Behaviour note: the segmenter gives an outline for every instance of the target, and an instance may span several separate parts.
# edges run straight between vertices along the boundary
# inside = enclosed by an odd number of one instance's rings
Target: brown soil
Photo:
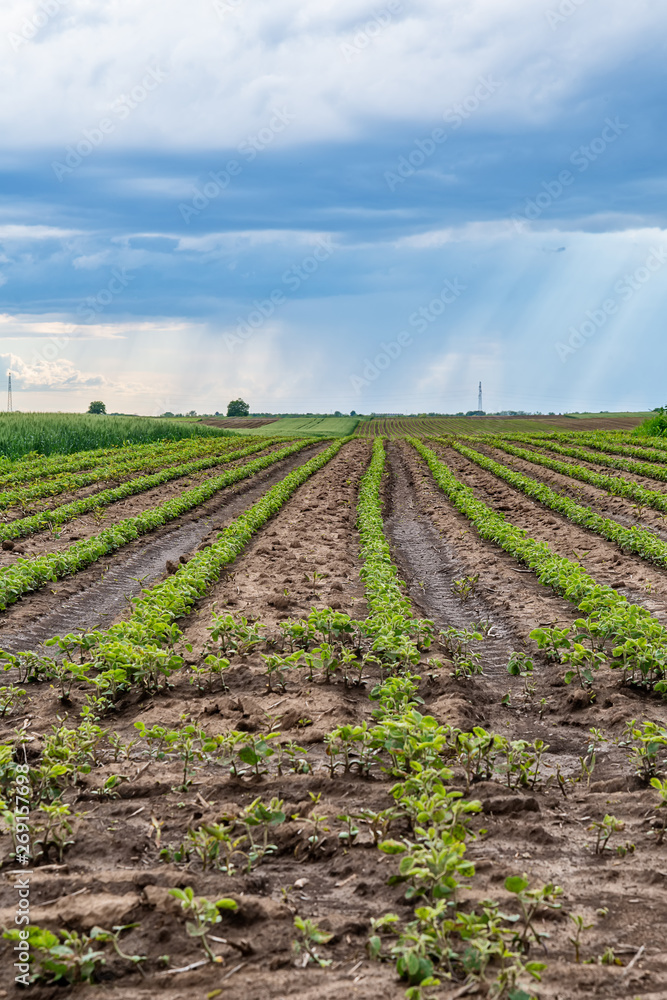
[[[0,569],[13,564],[19,556],[32,557],[61,550],[66,547],[66,543],[89,538],[129,517],[137,516],[141,512],[154,508],[180,495],[184,491],[223,474],[227,471],[249,463],[273,451],[279,450],[281,445],[268,447],[243,458],[228,462],[222,457],[219,464],[209,469],[178,478],[120,501],[98,508],[97,512],[89,512],[63,524],[55,531],[45,530],[24,537],[11,540],[12,547],[7,550],[0,548]],[[53,503],[40,509],[49,509],[81,499],[108,487],[97,485],[55,498]]]
[[[624,479],[636,483],[648,489],[660,492],[667,493],[667,483],[663,480],[651,478],[643,475],[629,472],[625,470],[621,472],[610,466],[595,462],[595,458],[593,454],[590,461],[575,458],[552,451],[541,445],[530,445],[523,442],[510,443],[529,451],[534,451],[550,459],[572,465],[578,465],[593,472],[609,476],[615,476],[622,475]],[[552,471],[542,466],[537,466],[548,471]],[[506,454],[500,450],[499,454]]]
[[[325,447],[318,445],[306,449],[217,494],[208,501],[181,517],[141,537],[76,574],[22,597],[0,617],[1,644],[7,649],[28,649],[53,635],[77,629],[105,628],[127,608],[129,599],[177,568],[180,559],[186,560],[199,546],[208,542],[237,515],[294,468]],[[122,517],[147,509],[147,505],[140,495],[115,506],[124,508]],[[95,534],[100,528],[91,516],[86,518],[88,534]],[[82,529],[80,537],[88,537]]]
[[[338,724],[371,719],[370,687],[379,678],[371,671],[363,686],[308,681],[305,671],[290,671],[284,690],[269,691],[258,651],[234,659],[225,676],[230,691],[200,695],[179,675],[171,692],[154,697],[128,697],[117,715],[104,721],[128,741],[135,721],[177,726],[184,712],[214,735],[234,729],[256,734],[275,728],[307,750],[314,773],[235,777],[213,764],[199,768],[189,791],[171,791],[180,779],[179,764],[133,758],[96,769],[65,797],[82,815],[62,865],[37,866],[31,888],[32,920],[41,926],[83,929],[139,921],[139,927],[123,936],[125,951],[148,955],[144,979],[128,962],[110,958],[100,986],[74,989],[76,995],[95,992],[118,1000],[222,996],[234,1000],[324,1000],[401,998],[405,990],[390,964],[370,963],[365,950],[371,918],[392,911],[409,921],[412,913],[400,886],[386,885],[397,864],[374,849],[366,827],[351,849],[342,844],[340,816],[361,807],[386,808],[393,779],[377,769],[369,779],[352,772],[329,775],[323,737]],[[564,888],[562,911],[538,917],[539,930],[549,931],[548,954],[535,947],[529,957],[549,964],[542,984],[534,987],[541,1000],[666,1000],[664,945],[666,859],[651,830],[656,794],[635,778],[623,747],[602,743],[590,785],[570,782],[565,799],[552,780],[519,792],[494,781],[476,784],[469,793],[483,802],[484,811],[471,826],[487,830],[468,845],[477,870],[462,900],[498,899],[506,911],[514,907],[503,885],[506,875],[526,873],[533,886],[553,880]],[[665,726],[667,711],[662,702],[619,687],[619,677],[604,669],[596,680],[597,701],[593,706],[562,682],[559,669],[536,658],[535,693],[525,696],[520,679],[509,678],[503,666],[511,649],[532,648],[527,633],[538,624],[572,621],[578,613],[491,543],[482,540],[435,486],[423,462],[407,444],[389,446],[385,517],[392,549],[418,614],[432,618],[438,627],[466,626],[485,618],[493,627],[481,646],[485,674],[456,682],[447,669],[421,664],[423,711],[466,730],[477,724],[511,737],[548,742],[545,778],[559,766],[562,774],[575,779],[591,741],[590,726],[618,738],[627,720],[648,715]],[[263,529],[183,625],[192,663],[199,662],[213,608],[263,622],[272,637],[286,618],[304,617],[311,606],[331,606],[360,618],[366,614],[354,513],[359,480],[369,460],[370,443],[359,439],[345,446]],[[215,821],[256,799],[282,798],[287,815],[306,816],[312,808],[311,793],[322,797],[317,806],[330,828],[317,850],[307,850],[308,822],[292,819],[275,829],[276,852],[250,873],[202,872],[200,864],[160,863],[156,843],[156,823],[164,846],[179,844],[188,827]],[[169,976],[157,957],[168,953],[175,969],[196,962],[203,953],[185,932],[183,916],[167,893],[170,887],[188,885],[206,898],[234,897],[240,909],[219,924],[215,948],[225,961]],[[333,963],[327,969],[295,967],[291,949],[294,914],[313,919],[335,937],[319,951]],[[47,685],[30,689],[30,753],[34,755],[57,714],[67,710],[74,721],[81,707],[82,691],[65,707]],[[610,812],[626,822],[612,844],[634,843],[631,853],[594,855],[588,825]],[[494,504],[512,505],[509,520],[532,518],[531,534],[547,516],[498,491],[497,483],[475,480],[480,497],[486,488]],[[568,913],[582,914],[592,926],[582,937],[582,957],[593,964],[575,964]],[[16,899],[9,862],[4,864],[1,922],[12,921]],[[99,800],[92,794],[112,771],[128,775],[117,799]],[[452,596],[451,583],[465,574],[480,573],[476,594],[464,603]],[[66,990],[33,985],[30,994],[40,1000],[66,994]],[[1,986],[13,994],[10,954],[6,949]],[[595,959],[611,946],[624,966],[600,965]],[[444,985],[432,993],[447,1000],[462,996],[459,984]],[[4,739],[23,720],[21,713],[3,721]],[[399,838],[409,832],[398,824],[389,835]],[[605,552],[591,553],[603,568]],[[510,706],[500,703],[510,689]],[[454,780],[463,789],[462,771]]]
[[[657,510],[645,506],[640,513],[636,504],[628,499],[612,495],[603,490],[563,474],[558,473],[536,463],[514,457],[498,449],[477,443],[473,443],[472,447],[477,451],[514,470],[520,472],[548,485],[559,493],[570,497],[577,502],[589,507],[597,513],[610,517],[627,527],[634,525],[649,528],[667,542],[667,522],[664,514]],[[651,488],[657,487],[654,481]]]
[[[435,447],[436,452],[440,454],[458,478],[473,489],[476,497],[495,510],[502,512],[510,522],[525,527],[531,537],[547,542],[554,552],[567,558],[577,560],[588,573],[601,583],[613,586],[634,603],[642,604],[659,617],[665,613],[664,595],[667,591],[667,571],[634,555],[625,554],[612,542],[571,522],[563,516],[545,508],[502,480],[478,466],[452,449]]]

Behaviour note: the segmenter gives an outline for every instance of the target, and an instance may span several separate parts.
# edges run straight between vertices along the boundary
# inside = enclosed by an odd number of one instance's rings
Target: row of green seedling
[[[544,964],[524,961],[513,930],[499,913],[497,904],[489,904],[481,914],[463,914],[458,907],[458,890],[474,873],[474,865],[466,859],[466,840],[470,834],[467,819],[481,810],[481,803],[464,799],[462,793],[446,787],[455,774],[442,765],[448,756],[463,764],[470,784],[478,768],[488,768],[492,748],[500,749],[494,737],[482,730],[465,735],[419,712],[418,678],[409,674],[389,677],[370,694],[380,704],[373,714],[377,724],[372,727],[341,727],[329,738],[328,753],[341,755],[346,764],[353,755],[367,769],[374,751],[390,759],[389,772],[402,779],[392,790],[394,816],[410,823],[411,835],[400,840],[383,839],[378,846],[383,853],[401,857],[397,874],[390,877],[390,884],[406,884],[406,898],[417,905],[415,920],[403,926],[395,913],[376,920],[369,944],[370,957],[394,959],[399,976],[408,983],[407,998],[418,1000],[443,978],[469,976],[487,984],[487,972],[494,976],[495,996],[506,995],[526,974],[539,979]],[[393,657],[392,641],[398,645],[406,665],[419,662],[421,650],[431,644],[433,623],[415,623],[384,533],[381,493],[385,457],[382,439],[375,439],[372,464],[362,483],[358,507],[358,525],[361,536],[364,580],[368,602],[382,639],[380,654]],[[402,651],[411,644],[412,655]]]
[[[537,445],[543,442],[551,441],[567,445],[575,445],[579,444],[597,451],[625,456],[655,463],[667,464],[667,453],[655,447],[641,446],[637,443],[638,439],[611,436],[606,432],[575,432],[563,433],[559,432],[551,433],[544,432],[525,435],[506,434],[502,437],[507,440],[521,440]],[[592,461],[598,461],[600,457],[596,456]]]
[[[113,456],[93,469],[80,472],[65,471],[51,477],[40,475],[38,479],[27,484],[0,492],[0,509],[17,506],[27,510],[38,499],[57,496],[66,492],[72,492],[102,481],[120,482],[135,473],[159,472],[176,463],[193,462],[195,456],[200,456],[200,461],[207,462],[206,457],[201,458],[202,454],[225,461],[227,453],[238,447],[241,443],[238,439],[225,438],[214,442],[208,441],[206,450],[196,446],[196,439],[191,438],[179,443],[180,447],[167,453],[163,450],[154,449],[152,453],[140,455],[127,455],[120,460]],[[257,438],[242,442],[246,446],[258,446]],[[273,442],[265,441],[266,446]],[[210,467],[203,463],[202,468]]]
[[[147,533],[179,517],[207,501],[218,492],[313,444],[307,440],[296,443],[214,477],[141,514],[125,519],[89,538],[73,543],[64,550],[28,558],[20,558],[12,565],[0,571],[0,609],[4,609],[23,595],[44,585],[74,574]]]
[[[100,491],[90,496],[47,510],[0,525],[0,541],[8,539],[22,538],[43,530],[57,531],[60,526],[87,513],[97,510],[177,479],[203,471],[255,453],[275,444],[275,439],[253,443],[235,451],[228,451],[223,454],[216,454],[163,469],[158,473],[129,480],[116,487]]]
[[[560,474],[589,484],[607,493],[633,501],[640,507],[649,507],[667,512],[667,495],[657,490],[649,490],[638,483],[615,476],[598,473],[575,463],[563,462],[539,452],[514,446],[499,438],[490,438],[487,443],[506,453],[527,461],[550,469]]]
[[[624,681],[665,693],[667,689],[665,674],[667,663],[667,629],[643,607],[629,603],[625,597],[609,586],[599,584],[577,563],[554,553],[547,543],[530,538],[524,529],[507,522],[503,516],[475,498],[473,490],[460,482],[434,452],[417,439],[409,439],[428,465],[436,482],[458,510],[474,524],[480,536],[495,543],[533,570],[540,581],[576,605],[587,617],[575,622],[575,630],[568,642],[576,641],[578,647],[565,654],[576,658],[572,669],[589,671],[597,669],[606,658],[601,651],[611,644],[611,667],[623,669]],[[577,640],[575,636],[586,636],[591,645],[590,650]]]
[[[667,468],[663,465],[652,462],[647,462],[632,458],[616,457],[606,454],[597,454],[593,451],[578,447],[570,443],[560,444],[551,440],[543,440],[535,441],[528,435],[514,434],[511,439],[551,452],[587,462],[600,466],[604,466],[633,474],[663,481],[667,480]]]
[[[513,470],[474,450],[454,442],[453,447],[466,458],[507,482],[512,486],[573,522],[617,544],[624,553],[634,553],[646,560],[661,566],[667,566],[667,545],[651,531],[634,526],[627,528],[610,518],[597,514],[589,508],[553,490],[546,484]]]
[[[170,440],[163,440],[146,443],[87,450],[65,455],[37,456],[25,456],[19,459],[5,459],[0,466],[0,487],[15,486],[32,480],[59,474],[63,472],[75,472],[87,469],[92,469],[110,462],[124,462],[143,457],[162,456],[168,459],[171,455],[204,455],[215,451],[222,440],[239,444],[239,435],[226,437],[191,437],[174,441]],[[182,452],[184,443],[191,443],[193,449]]]

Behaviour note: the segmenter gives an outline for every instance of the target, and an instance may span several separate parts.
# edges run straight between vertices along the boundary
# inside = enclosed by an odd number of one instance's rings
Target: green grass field
[[[160,440],[178,440],[194,436],[228,436],[231,432],[197,423],[160,418],[58,413],[0,413],[0,454],[13,459],[35,452],[43,455],[60,454],[69,454],[77,451],[118,446],[125,444],[142,444]]]
[[[272,437],[277,436],[302,437],[338,437],[353,434],[359,421],[357,417],[304,417],[285,418],[266,424],[258,428],[236,428],[234,433],[256,436]]]

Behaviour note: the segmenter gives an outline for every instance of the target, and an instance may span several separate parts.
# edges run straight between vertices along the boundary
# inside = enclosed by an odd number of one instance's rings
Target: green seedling
[[[454,581],[451,585],[451,590],[463,603],[467,602],[470,597],[474,596],[479,579],[479,574],[468,575]]]
[[[594,821],[587,829],[596,833],[595,854],[602,854],[605,850],[613,834],[622,831],[625,826],[624,822],[611,815],[607,814],[602,821]]]
[[[372,836],[374,845],[377,846],[381,840],[386,839],[393,822],[401,816],[401,810],[397,807],[390,807],[384,810],[376,811],[367,808],[361,809],[357,812],[353,814],[353,818],[367,825]]]
[[[270,692],[274,691],[273,685],[274,679],[281,691],[285,691],[286,687],[285,682],[285,674],[291,669],[297,667],[302,656],[302,651],[297,651],[286,656],[282,656],[278,654],[260,654],[265,663],[265,674],[267,678],[267,687]]]
[[[130,962],[136,966],[140,963],[147,960],[147,956],[133,955],[129,955],[122,950],[119,943],[120,937],[122,933],[140,926],[139,922],[126,925],[114,925],[111,931],[106,930],[98,926],[93,927],[90,934],[91,939],[103,943],[111,943],[115,952],[120,958]]]
[[[667,807],[667,780],[662,780],[654,776],[650,781],[651,786],[658,792],[659,797],[659,801],[655,808],[660,809]],[[667,824],[667,819],[663,818],[661,825],[656,828],[656,844],[662,844]]]
[[[538,931],[534,924],[538,910],[543,907],[555,910],[561,908],[561,904],[557,901],[563,890],[551,883],[546,884],[538,889],[530,890],[528,881],[525,877],[511,876],[505,879],[505,889],[515,896],[521,912],[519,916],[506,918],[518,924],[514,934],[514,939],[524,952],[528,949],[531,939],[540,945],[549,935],[544,932]]]
[[[639,724],[634,719],[626,724],[624,733],[625,739],[621,741],[619,745],[628,748],[629,760],[634,769],[635,773],[647,782],[667,765],[667,729],[656,723],[648,721]]]
[[[10,714],[27,696],[26,690],[15,685],[0,686],[0,718]]]
[[[316,807],[318,806],[321,799],[321,793],[308,792],[313,806],[308,816],[302,817],[297,814],[293,814],[291,818],[297,821],[305,821],[311,825],[312,829],[305,842],[307,851],[311,853],[323,845],[326,838],[322,835],[329,832],[329,827],[325,826],[328,818],[327,816],[318,812]],[[298,847],[295,851],[296,856],[298,853]],[[299,829],[299,833],[303,832]]]
[[[191,665],[189,669],[190,673],[189,682],[202,693],[206,691],[210,693],[214,690],[216,680],[220,681],[220,688],[223,692],[228,690],[223,674],[230,668],[230,661],[225,657],[211,653],[204,657],[202,665]]]
[[[575,961],[578,965],[581,960],[580,956],[581,944],[581,937],[584,932],[592,928],[594,924],[586,924],[583,916],[579,915],[569,914],[569,919],[574,923],[575,929],[572,936],[568,936],[568,939],[573,946],[575,951]]]
[[[334,935],[321,930],[314,921],[296,916],[294,920],[294,926],[300,937],[293,942],[292,946],[295,957],[295,963],[297,967],[305,968],[309,963],[313,963],[323,968],[331,965],[333,960],[321,958],[316,946],[329,943]]]
[[[565,684],[570,684],[573,680],[577,679],[581,688],[592,692],[593,680],[593,671],[598,669],[607,660],[604,654],[590,650],[581,643],[573,641],[568,649],[561,652],[561,662],[569,666],[564,675]]]
[[[52,985],[68,986],[80,983],[93,983],[99,967],[105,963],[104,953],[94,947],[92,935],[80,934],[76,931],[60,930],[57,934],[36,925],[28,926],[27,950],[39,960],[39,971],[31,974],[30,981],[43,980]],[[21,937],[22,932],[16,928],[4,932],[3,937],[11,942],[26,944],[25,938]],[[26,974],[24,984],[28,985]]]
[[[219,963],[223,960],[213,953],[208,937],[214,927],[222,921],[221,911],[234,911],[238,909],[238,904],[233,899],[223,898],[214,902],[202,897],[195,897],[192,887],[187,887],[183,890],[176,888],[169,890],[169,894],[179,901],[185,914],[191,916],[191,920],[186,920],[186,930],[189,935],[199,942],[208,960],[214,963]]]
[[[345,828],[338,835],[340,841],[344,846],[349,847],[353,845],[360,832],[358,827],[355,824],[355,817],[345,814],[340,814],[335,818],[340,822],[344,824]]]
[[[525,696],[528,697],[535,693],[535,685],[531,681],[534,669],[534,661],[523,652],[515,651],[511,653],[507,668],[508,673],[513,676],[521,677],[524,681],[523,691]]]
[[[285,822],[286,816],[283,810],[284,801],[274,797],[267,806],[258,797],[251,804],[243,809],[239,816],[239,823],[245,827],[250,843],[250,849],[248,853],[248,872],[254,863],[258,863],[267,855],[276,851],[276,846],[268,842],[270,830]],[[261,832],[259,841],[253,835],[254,830]]]
[[[48,862],[51,849],[53,849],[58,862],[62,864],[65,849],[75,843],[71,836],[73,829],[72,820],[79,818],[80,814],[72,816],[69,805],[61,802],[50,804],[41,804],[33,822],[34,846],[39,848],[42,861]]]

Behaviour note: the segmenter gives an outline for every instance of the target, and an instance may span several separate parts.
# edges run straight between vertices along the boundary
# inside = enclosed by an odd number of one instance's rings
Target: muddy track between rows
[[[612,586],[634,603],[642,605],[662,621],[666,620],[667,571],[635,555],[622,553],[618,546],[593,532],[574,524],[558,513],[547,509],[501,479],[481,468],[454,450],[437,445],[435,449],[461,482],[473,489],[475,496],[494,510],[504,514],[511,523],[524,527],[532,538],[546,542],[554,552],[580,564],[597,582]]]
[[[403,447],[394,441],[387,448],[389,479],[385,492],[385,531],[390,541],[393,556],[407,585],[410,598],[423,617],[433,620],[441,631],[449,627],[467,628],[486,620],[493,622],[492,631],[484,645],[484,671],[503,676],[510,653],[522,640],[510,623],[479,593],[463,602],[452,592],[452,584],[465,574],[465,568],[455,544],[441,536],[414,490],[412,477]]]
[[[168,574],[167,562],[177,565],[181,557],[186,558],[199,546],[213,539],[219,531],[289,472],[323,449],[324,445],[314,445],[225,490],[185,515],[132,542],[73,576],[24,596],[0,616],[0,647],[11,651],[33,649],[52,635],[83,629],[106,628],[124,614],[130,598]]]
[[[279,444],[227,463],[223,458],[212,468],[185,476],[97,509],[66,522],[54,531],[46,529],[12,541],[13,549],[9,550],[0,549],[0,569],[12,565],[19,556],[32,557],[61,550],[66,543],[89,538],[129,517],[136,516],[144,511],[154,508],[178,496],[183,492],[232,469],[237,468],[280,448]],[[82,498],[96,490],[78,492],[58,498],[63,505]]]

